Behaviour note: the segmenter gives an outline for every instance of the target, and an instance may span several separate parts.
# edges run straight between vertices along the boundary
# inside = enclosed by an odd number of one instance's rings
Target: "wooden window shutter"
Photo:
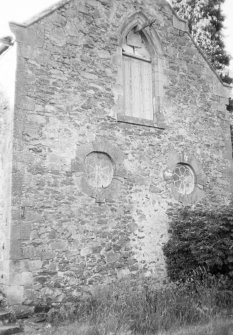
[[[135,58],[123,55],[123,66],[124,98],[124,106],[126,115],[144,119],[153,120],[153,108],[152,85],[152,64],[149,62]]]
[[[124,109],[125,115],[139,118],[144,119],[153,120],[153,104],[152,81],[152,64],[151,60],[150,55],[146,47],[146,43],[144,38],[138,33],[130,32],[126,39],[127,43],[123,45],[123,75],[124,97]]]

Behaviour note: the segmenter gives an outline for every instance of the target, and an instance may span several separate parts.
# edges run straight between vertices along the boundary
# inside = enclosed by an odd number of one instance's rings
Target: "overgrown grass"
[[[233,333],[233,321],[229,319],[216,319],[204,325],[198,325],[181,329],[174,333],[175,332],[171,333],[170,332],[163,335],[232,335]]]
[[[90,298],[68,305],[61,307],[60,310],[51,310],[49,314],[49,320],[55,322],[67,319],[71,321],[77,321],[75,329],[69,329],[69,334],[84,335],[97,335],[120,334],[138,334],[142,335],[147,334],[164,334],[182,328],[198,325],[200,332],[195,334],[206,335],[212,334],[210,328],[200,328],[205,324],[209,325],[221,315],[229,313],[232,306],[232,292],[219,290],[220,284],[216,278],[205,275],[198,279],[191,277],[183,282],[167,284],[163,288],[159,288],[153,279],[126,279],[110,285],[96,289]],[[217,327],[212,327],[214,331]],[[185,334],[181,332],[177,334]]]
[[[204,325],[199,325],[187,327],[180,329],[176,331],[173,330],[164,332],[159,332],[158,335],[233,335],[233,321],[229,319],[216,319]],[[63,326],[56,328],[51,329],[43,332],[44,335],[102,335],[111,334],[111,335],[115,334],[124,335],[130,335],[133,333],[126,330],[123,330],[117,333],[111,332],[109,333],[105,332],[101,332],[101,329],[96,325],[91,325],[87,323],[83,324],[76,322],[69,325]],[[149,335],[155,335],[155,333],[146,333]],[[34,335],[31,333],[30,331],[30,335]]]

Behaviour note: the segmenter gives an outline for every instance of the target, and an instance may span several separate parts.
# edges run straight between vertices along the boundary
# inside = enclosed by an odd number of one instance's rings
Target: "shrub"
[[[171,280],[179,280],[189,275],[194,270],[200,267],[204,268],[211,274],[221,277],[226,277],[229,284],[233,277],[233,206],[219,208],[215,210],[192,209],[188,207],[181,209],[173,214],[173,218],[171,222],[171,232],[169,240],[163,249],[166,259],[168,274]]]

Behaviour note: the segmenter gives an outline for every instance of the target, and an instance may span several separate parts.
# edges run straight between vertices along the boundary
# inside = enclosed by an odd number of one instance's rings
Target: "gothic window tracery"
[[[173,172],[173,183],[176,190],[179,194],[184,195],[188,195],[192,193],[195,187],[195,176],[193,170],[188,166],[190,165],[178,163],[180,164],[177,164]]]

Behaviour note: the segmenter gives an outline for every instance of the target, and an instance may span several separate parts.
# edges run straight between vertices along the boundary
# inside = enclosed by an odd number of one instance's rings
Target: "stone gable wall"
[[[200,201],[215,204],[228,202],[231,194],[230,185],[231,158],[229,119],[225,109],[226,99],[223,86],[184,30],[184,24],[173,15],[170,8],[163,1],[137,0],[106,1],[102,0],[72,1],[44,18],[26,28],[12,25],[18,45],[18,54],[13,163],[13,192],[10,283],[8,294],[12,303],[21,302],[30,304],[49,299],[58,303],[69,297],[75,298],[94,285],[140,272],[146,275],[154,275],[160,283],[167,278],[162,247],[168,236],[169,217],[166,211],[180,202],[196,203]],[[163,52],[161,60],[162,101],[161,105],[164,127],[157,128],[116,121],[122,89],[119,83],[121,29],[135,12],[143,12],[146,17],[154,22],[151,28],[157,33]],[[92,152],[106,152],[113,160],[115,167],[112,183],[107,189],[96,190],[89,186],[85,173],[85,157]],[[169,175],[179,161],[189,164],[194,168],[196,175],[195,193],[187,199],[175,195]]]
[[[1,87],[0,88],[0,151],[0,283],[4,285],[7,281],[7,276],[8,272],[7,267],[7,261],[9,249],[8,241],[10,236],[9,231],[10,226],[9,217],[10,200],[9,197],[9,185],[8,185],[10,174],[10,164],[9,147],[12,142],[12,138],[10,138],[10,133],[8,132],[9,122],[9,117],[8,115],[10,111],[9,104],[5,96]]]
[[[14,94],[15,62],[15,51],[13,46],[10,51],[10,49],[0,56],[0,284],[4,292],[5,288],[9,281],[9,257],[11,217],[11,187],[12,165],[12,153],[13,131],[13,108],[14,100],[13,98]]]

